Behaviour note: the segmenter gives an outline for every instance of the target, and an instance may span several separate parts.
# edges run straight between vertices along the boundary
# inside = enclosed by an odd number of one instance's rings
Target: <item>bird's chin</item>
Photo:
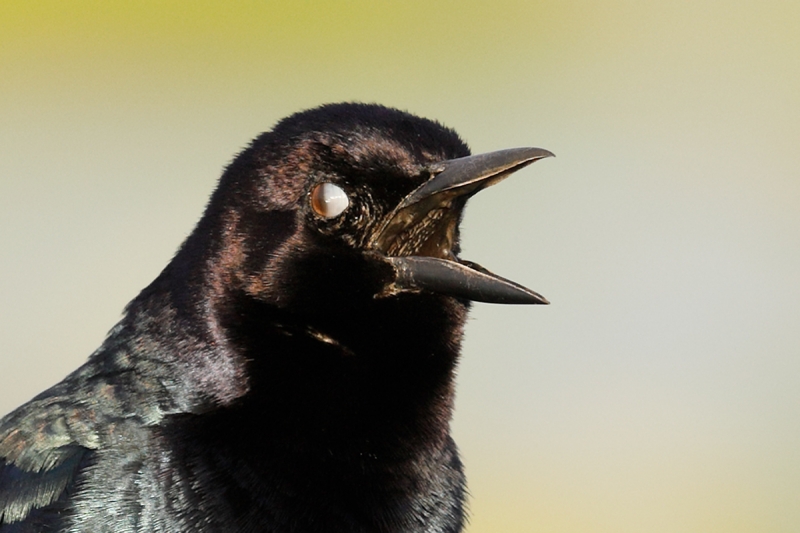
[[[404,198],[394,210],[388,214],[370,242],[370,249],[393,268],[394,279],[385,286],[379,297],[386,297],[408,292],[432,292],[474,301],[509,304],[549,304],[543,296],[519,284],[501,277],[474,263],[458,258],[454,252],[458,238],[458,226],[463,208],[468,198],[537,160],[552,155],[549,151],[536,148],[515,148],[440,162],[430,169],[432,177]]]

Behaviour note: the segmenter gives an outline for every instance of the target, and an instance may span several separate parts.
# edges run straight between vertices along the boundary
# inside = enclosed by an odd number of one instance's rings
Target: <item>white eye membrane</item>
[[[349,205],[349,201],[348,197],[343,189],[331,183],[321,183],[314,187],[311,193],[311,206],[315,213],[325,218],[333,218],[339,215],[346,210]]]

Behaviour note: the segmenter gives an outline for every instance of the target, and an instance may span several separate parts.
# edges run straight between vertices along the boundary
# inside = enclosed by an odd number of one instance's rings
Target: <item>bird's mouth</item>
[[[514,282],[493,274],[479,265],[457,258],[453,251],[462,210],[467,199],[478,192],[500,181],[516,171],[540,159],[554,155],[549,151],[537,148],[515,148],[444,161],[430,168],[432,177],[404,198],[394,210],[388,214],[370,242],[370,248],[381,254],[394,270],[395,276],[379,296],[388,296],[405,292],[434,292],[474,301],[510,304],[549,304],[543,296]]]

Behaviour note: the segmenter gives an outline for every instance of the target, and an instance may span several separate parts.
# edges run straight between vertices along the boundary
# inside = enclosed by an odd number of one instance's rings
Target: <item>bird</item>
[[[162,272],[126,306],[123,316],[83,366],[0,420],[0,533],[43,532],[460,532],[467,522],[465,473],[449,428],[454,408],[455,372],[470,303],[547,304],[544,296],[460,257],[460,224],[467,199],[520,169],[553,153],[539,148],[515,148],[474,155],[456,132],[435,121],[381,105],[350,102],[324,105],[290,115],[251,142],[226,168],[197,225]]]

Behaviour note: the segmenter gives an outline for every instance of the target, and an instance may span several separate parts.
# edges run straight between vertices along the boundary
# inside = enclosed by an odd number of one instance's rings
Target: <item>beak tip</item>
[[[533,162],[534,161],[550,157],[556,157],[554,153],[546,149],[540,148],[534,148],[532,147],[528,149],[533,153],[531,158]]]
[[[530,290],[528,296],[529,297],[527,301],[521,303],[529,304],[538,305],[550,305],[551,302],[548,299],[541,295]]]

